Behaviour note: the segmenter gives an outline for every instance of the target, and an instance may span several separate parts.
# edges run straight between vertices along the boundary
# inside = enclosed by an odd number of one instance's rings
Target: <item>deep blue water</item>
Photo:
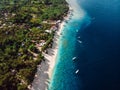
[[[82,9],[83,13],[82,11],[78,9],[74,14],[76,15],[77,13],[77,19],[73,16],[71,20],[67,23],[63,30],[63,34],[60,39],[59,51],[57,59],[57,63],[54,72],[53,76],[51,81],[49,90],[120,90],[120,39],[120,0],[71,0],[71,2],[73,1],[77,2]],[[72,60],[73,56],[77,57],[77,59],[74,63]],[[75,72],[78,68],[81,71],[77,74],[75,74]],[[83,42],[81,43],[78,42],[78,38],[80,35],[80,40]],[[77,33],[76,30],[80,30]],[[83,14],[82,18],[81,14]]]

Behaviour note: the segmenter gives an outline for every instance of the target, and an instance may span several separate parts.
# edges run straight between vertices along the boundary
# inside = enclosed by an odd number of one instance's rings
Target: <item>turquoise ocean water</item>
[[[79,79],[77,74],[75,74],[75,73],[77,69],[77,68],[74,61],[73,62],[72,58],[77,56],[74,55],[75,51],[76,43],[77,43],[81,44],[81,48],[82,47],[82,43],[77,42],[78,38],[77,37],[77,33],[78,33],[80,29],[81,30],[83,23],[85,27],[87,25],[90,23],[90,19],[87,15],[85,11],[82,10],[78,4],[78,1],[76,0],[70,0],[70,5],[73,9],[73,15],[72,15],[70,20],[67,21],[69,22],[65,24],[63,29],[62,32],[62,36],[60,37],[59,44],[59,48],[57,57],[56,64],[51,81],[49,86],[49,90],[79,90],[78,87],[79,84],[81,84],[77,82],[78,80]]]

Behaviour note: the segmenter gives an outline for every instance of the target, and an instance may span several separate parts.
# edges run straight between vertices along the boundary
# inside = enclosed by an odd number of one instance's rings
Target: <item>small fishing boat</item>
[[[79,43],[82,43],[82,41],[78,40]]]
[[[74,61],[76,58],[77,57],[73,57],[72,60]]]
[[[76,72],[76,74],[79,73],[79,69],[77,70],[76,70],[75,74]]]

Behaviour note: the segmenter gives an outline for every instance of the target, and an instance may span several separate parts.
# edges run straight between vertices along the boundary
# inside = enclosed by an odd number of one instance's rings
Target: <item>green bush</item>
[[[21,85],[18,85],[17,90],[28,90],[27,87],[27,85],[23,85],[25,84]]]

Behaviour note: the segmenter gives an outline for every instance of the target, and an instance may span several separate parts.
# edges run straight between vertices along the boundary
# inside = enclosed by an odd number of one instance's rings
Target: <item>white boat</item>
[[[77,69],[75,73],[77,74],[79,72],[79,68],[78,71]]]
[[[78,40],[79,43],[82,43],[82,41]]]
[[[78,38],[80,39],[82,37],[79,36]]]
[[[77,57],[73,57],[72,60],[74,61],[76,58]]]

